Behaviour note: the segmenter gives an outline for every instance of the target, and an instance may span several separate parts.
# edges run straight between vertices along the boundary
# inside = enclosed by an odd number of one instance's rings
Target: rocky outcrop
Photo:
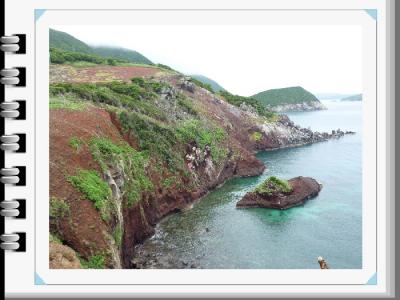
[[[78,269],[82,268],[79,260],[74,250],[67,246],[53,242],[50,242],[49,247],[49,265],[50,269]]]
[[[313,131],[309,128],[304,128],[294,124],[294,122],[289,119],[287,115],[281,115],[277,122],[269,123],[265,123],[259,126],[259,131],[262,132],[265,139],[260,139],[260,144],[267,143],[262,150],[266,150],[276,148],[292,147],[324,141],[331,139],[336,139],[348,134],[353,134],[356,132],[348,131],[342,131],[341,129],[333,130],[330,133],[324,132]]]
[[[180,79],[179,86],[180,88],[184,90],[191,92],[189,93],[194,93],[195,91],[195,84],[189,80],[191,80],[191,78],[189,77],[183,77]]]
[[[236,207],[241,208],[253,208],[257,207],[278,209],[282,210],[303,204],[307,200],[318,195],[321,189],[321,185],[314,179],[309,177],[300,177],[291,178],[288,182],[292,189],[289,191],[282,191],[278,189],[272,189],[267,187],[267,191],[259,190],[257,189],[248,193],[237,203]]]

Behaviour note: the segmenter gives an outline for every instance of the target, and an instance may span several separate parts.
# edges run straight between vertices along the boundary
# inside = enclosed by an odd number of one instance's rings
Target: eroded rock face
[[[58,244],[50,241],[49,248],[49,265],[50,269],[80,269],[81,265],[75,251],[69,247],[64,245]]]
[[[286,209],[303,204],[307,200],[313,197],[317,196],[320,191],[322,186],[314,179],[309,177],[298,176],[287,181],[293,189],[288,193],[273,193],[270,195],[261,194],[255,191],[247,193],[236,205],[237,208],[254,208],[258,207],[265,208],[270,208],[283,210]]]
[[[324,132],[313,131],[309,128],[303,128],[296,124],[287,117],[289,116],[282,114],[276,122],[266,123],[260,126],[258,130],[267,138],[267,144],[261,147],[264,150],[275,148],[291,147],[320,142],[329,140],[330,139],[337,139],[349,134],[353,134],[356,132],[348,131],[342,131],[341,129],[333,130],[330,133]],[[265,142],[263,138],[260,142]]]

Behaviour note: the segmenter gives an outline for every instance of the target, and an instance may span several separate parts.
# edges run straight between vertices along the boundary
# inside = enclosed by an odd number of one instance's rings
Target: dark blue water
[[[173,215],[158,225],[156,235],[145,243],[144,247],[148,253],[157,253],[158,256],[167,255],[173,260],[192,263],[201,268],[319,268],[316,257],[323,256],[332,268],[362,268],[362,179],[361,154],[362,102],[325,102],[329,109],[325,111],[290,113],[290,118],[299,125],[321,131],[335,129],[357,131],[356,135],[349,135],[339,139],[301,147],[259,153],[258,157],[267,165],[267,171],[259,177],[234,179],[207,195],[189,211]],[[236,209],[235,205],[245,193],[252,189],[267,177],[273,175],[288,179],[297,176],[311,176],[324,185],[319,195],[302,206],[283,211],[268,209]]]

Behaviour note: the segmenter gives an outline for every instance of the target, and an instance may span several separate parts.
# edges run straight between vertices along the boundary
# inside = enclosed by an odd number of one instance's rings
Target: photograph
[[[362,227],[363,151],[363,110],[363,27],[358,25],[86,25],[53,25],[49,31],[49,269],[317,269],[363,269]]]

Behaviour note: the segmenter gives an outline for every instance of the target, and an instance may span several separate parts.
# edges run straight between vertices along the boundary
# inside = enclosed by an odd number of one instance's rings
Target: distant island
[[[318,99],[323,100],[335,100],[344,98],[353,95],[351,94],[330,93],[316,93],[315,95]]]
[[[319,101],[317,97],[308,91],[299,86],[296,87],[291,87],[276,89],[267,90],[251,96],[256,99],[269,109],[276,112],[299,111],[306,111],[319,110],[326,109],[324,105]]]
[[[350,96],[342,98],[341,97],[341,101],[362,101],[362,94],[357,94],[355,95]]]

